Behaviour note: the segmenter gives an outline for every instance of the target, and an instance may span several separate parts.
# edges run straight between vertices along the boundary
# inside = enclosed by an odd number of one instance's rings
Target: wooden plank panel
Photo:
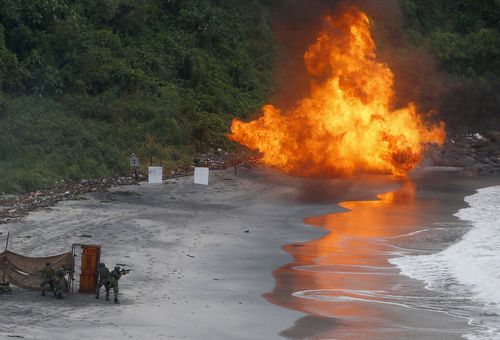
[[[95,293],[97,286],[97,268],[100,255],[100,246],[88,245],[82,245],[82,254],[81,267],[80,284],[79,293]]]

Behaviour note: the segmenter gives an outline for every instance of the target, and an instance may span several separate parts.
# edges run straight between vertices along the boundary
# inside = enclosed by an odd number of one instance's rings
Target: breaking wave
[[[470,298],[478,308],[470,315],[471,323],[476,323],[486,324],[489,328],[488,334],[484,334],[479,338],[500,338],[500,322],[498,317],[500,312],[500,186],[494,186],[478,190],[476,194],[466,197],[465,201],[469,204],[468,208],[461,209],[455,216],[472,224],[472,228],[456,243],[438,253],[427,255],[418,255],[404,256],[390,259],[390,262],[398,267],[402,274],[425,282],[427,289]],[[471,333],[468,338],[476,338]]]

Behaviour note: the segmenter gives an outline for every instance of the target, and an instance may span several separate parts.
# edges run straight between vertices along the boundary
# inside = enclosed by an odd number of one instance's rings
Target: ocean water
[[[338,203],[344,210],[305,218],[304,223],[327,231],[323,236],[307,241],[286,245],[282,248],[293,256],[293,260],[272,272],[277,282],[273,290],[265,296],[271,303],[306,314],[281,333],[286,338],[329,339],[402,339],[409,340],[436,339],[451,340],[463,338],[474,339],[500,339],[500,178],[467,178],[452,169],[434,169],[423,169],[375,199],[360,199],[346,193],[347,199]],[[351,190],[356,193],[366,191],[361,185]]]
[[[469,339],[500,339],[500,186],[492,186],[477,190],[475,194],[465,197],[469,207],[459,210],[455,215],[464,224],[437,226],[416,231],[406,237],[425,236],[429,239],[442,239],[447,232],[462,228],[464,233],[458,240],[449,245],[443,250],[435,253],[419,255],[412,252],[398,252],[399,257],[393,257],[388,261],[399,269],[401,274],[424,282],[429,293],[428,297],[431,301],[420,299],[416,304],[418,308],[439,310],[450,314],[468,319],[470,324],[476,326],[475,330],[464,335]]]

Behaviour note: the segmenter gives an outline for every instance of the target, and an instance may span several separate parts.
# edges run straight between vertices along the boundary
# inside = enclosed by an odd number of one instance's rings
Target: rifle
[[[131,270],[132,269],[121,269],[120,272],[123,276],[124,275],[128,274]]]

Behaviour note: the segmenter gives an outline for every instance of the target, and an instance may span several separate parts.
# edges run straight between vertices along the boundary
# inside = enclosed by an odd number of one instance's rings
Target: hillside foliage
[[[144,166],[152,159],[170,168],[191,163],[194,153],[209,148],[230,147],[225,137],[231,119],[257,112],[272,91],[276,44],[271,31],[273,1],[265,0],[234,1],[229,0],[0,0],[0,174],[0,192],[17,192],[47,187],[62,178],[80,179],[128,172],[128,155],[133,152],[139,155]],[[446,79],[445,90],[440,96],[439,110],[451,130],[499,128],[500,13],[498,0],[401,0],[405,36],[408,44],[423,47],[431,52]]]
[[[440,70],[447,77],[446,89],[441,98],[440,108],[445,120],[451,129],[458,130],[479,129],[477,130],[500,129],[500,60],[500,2],[496,0],[444,0],[440,1],[424,0],[401,0],[402,9],[404,14],[403,22],[407,39],[410,44],[423,46],[429,50],[435,58]]]
[[[30,190],[51,185],[57,178],[87,178],[127,171],[127,156],[132,152],[139,154],[143,161],[153,159],[174,166],[188,162],[195,151],[211,147],[224,147],[230,119],[257,110],[270,90],[273,52],[273,46],[267,9],[257,0],[239,2],[228,0],[30,0],[0,0],[0,173],[0,191]]]

